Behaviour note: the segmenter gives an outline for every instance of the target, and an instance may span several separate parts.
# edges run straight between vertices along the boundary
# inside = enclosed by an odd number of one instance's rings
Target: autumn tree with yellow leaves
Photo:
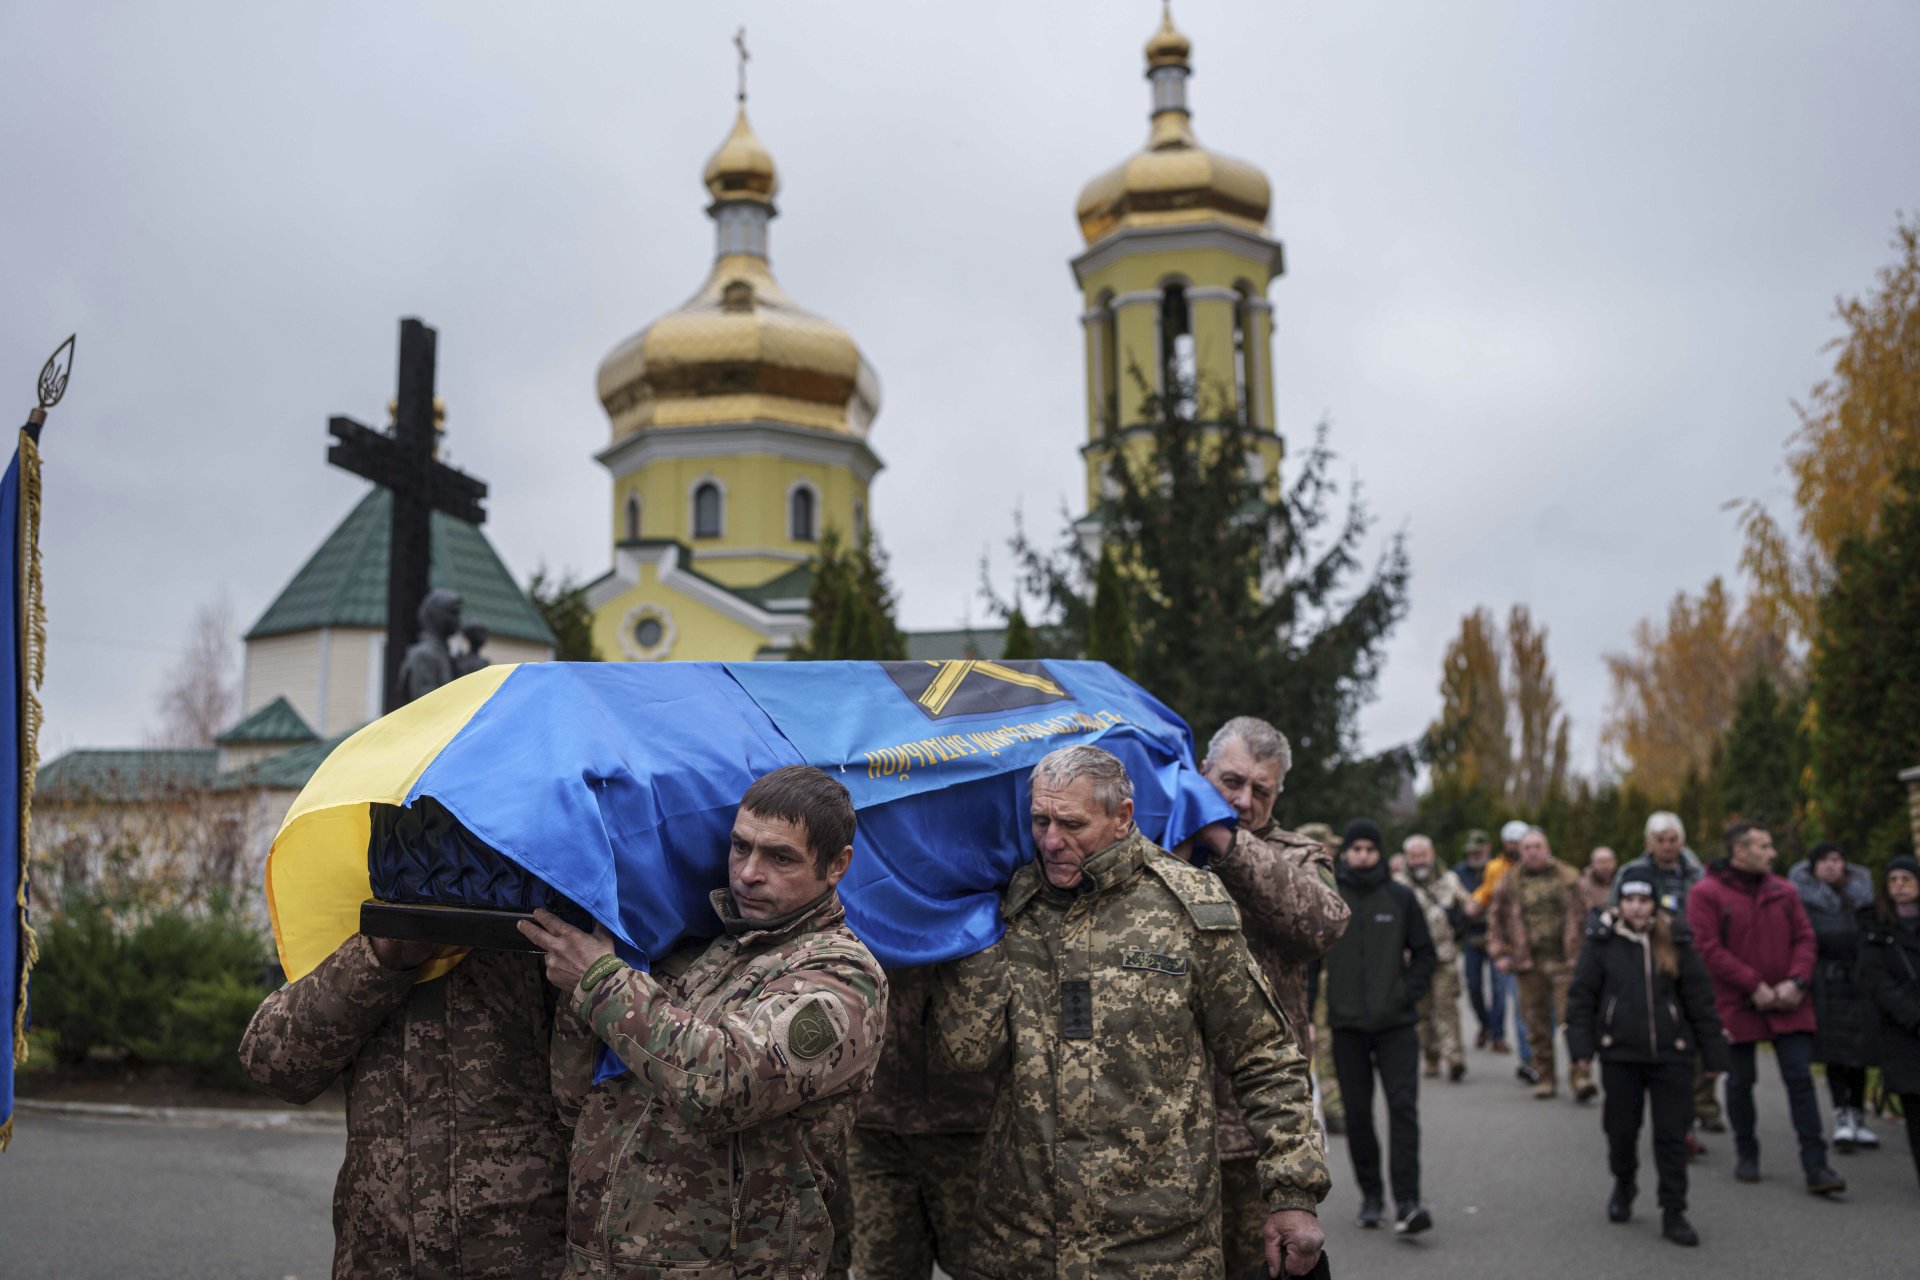
[[[1845,331],[1829,347],[1836,352],[1833,370],[1796,409],[1800,425],[1788,439],[1786,464],[1794,482],[1795,523],[1791,531],[1757,501],[1747,503],[1741,520],[1746,541],[1741,563],[1755,585],[1754,608],[1765,623],[1810,644],[1818,633],[1819,600],[1832,583],[1838,549],[1852,537],[1873,537],[1899,470],[1920,461],[1920,214],[1898,224],[1892,243],[1897,259],[1879,272],[1877,289],[1863,297],[1839,298],[1835,312]]]
[[[1631,651],[1606,657],[1613,692],[1602,739],[1629,780],[1653,797],[1673,798],[1714,771],[1717,751],[1733,723],[1742,687],[1762,671],[1780,681],[1793,680],[1787,650],[1761,609],[1737,606],[1718,576],[1696,598],[1683,591],[1674,598],[1663,621],[1643,620],[1635,626]]]
[[[1443,830],[1500,820],[1488,815],[1538,814],[1562,797],[1567,786],[1568,722],[1548,663],[1545,628],[1536,625],[1524,604],[1511,609],[1504,636],[1489,610],[1482,608],[1466,615],[1444,658],[1441,681],[1442,711],[1425,736],[1425,756],[1430,768],[1430,786],[1422,820]]]

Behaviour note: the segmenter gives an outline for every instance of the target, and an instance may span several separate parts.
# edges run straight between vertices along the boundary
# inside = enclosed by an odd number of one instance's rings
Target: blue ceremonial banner
[[[729,831],[740,797],[755,778],[785,764],[814,763],[847,785],[860,815],[855,858],[841,889],[851,925],[887,967],[913,966],[969,955],[999,938],[998,891],[1033,852],[1026,817],[1028,772],[1047,751],[1075,743],[1097,743],[1125,761],[1135,785],[1138,822],[1148,836],[1168,847],[1233,814],[1197,770],[1189,727],[1143,689],[1098,662],[916,662],[548,664],[485,668],[366,727],[330,755],[291,809],[268,859],[267,894],[284,969],[298,979],[356,931],[359,906],[378,883],[383,898],[470,906],[523,907],[489,858],[498,854],[605,923],[628,960],[642,964],[685,939],[719,932],[707,895],[725,882]],[[441,812],[464,834],[433,836]]]

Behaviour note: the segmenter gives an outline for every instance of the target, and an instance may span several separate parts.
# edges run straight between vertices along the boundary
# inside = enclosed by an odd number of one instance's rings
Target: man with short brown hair
[[[723,932],[710,942],[688,942],[646,973],[617,959],[606,929],[584,934],[542,910],[521,931],[545,951],[548,978],[564,995],[552,1045],[554,1094],[562,1116],[575,1122],[567,1232],[571,1275],[607,1277],[727,1268],[735,1275],[821,1275],[833,1260],[845,1189],[836,1183],[856,1097],[870,1082],[885,1029],[886,977],[848,926],[835,888],[851,863],[856,819],[846,788],[815,767],[790,765],[756,780],[743,797],[731,830],[727,885],[710,895]],[[595,1062],[604,1044],[629,1070],[595,1084]]]

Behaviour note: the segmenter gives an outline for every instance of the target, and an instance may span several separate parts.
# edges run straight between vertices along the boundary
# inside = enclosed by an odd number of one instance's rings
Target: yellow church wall
[[[691,547],[700,573],[732,586],[756,586],[797,566],[817,552],[819,542],[790,538],[789,498],[795,483],[808,482],[816,493],[815,534],[832,526],[848,533],[854,526],[855,507],[867,500],[866,486],[845,468],[760,453],[684,459],[657,459],[616,485],[613,504],[614,540],[626,538],[627,496],[638,493],[641,504],[641,537],[677,540]],[[696,538],[693,534],[692,494],[697,484],[710,479],[720,484],[723,496],[720,538]],[[785,554],[751,555],[758,550]]]
[[[1160,291],[1170,282],[1183,281],[1191,288],[1236,289],[1244,283],[1254,298],[1263,299],[1270,280],[1265,267],[1226,249],[1201,248],[1138,253],[1120,257],[1087,274],[1082,282],[1088,311],[1097,311],[1104,294],[1119,298]],[[1097,439],[1103,432],[1101,417],[1102,382],[1107,382],[1117,393],[1119,418],[1124,427],[1141,424],[1142,390],[1132,375],[1136,368],[1147,377],[1150,389],[1157,389],[1159,333],[1157,303],[1137,300],[1117,307],[1118,338],[1116,368],[1110,382],[1103,373],[1096,345],[1101,339],[1099,323],[1089,324],[1085,347],[1088,396],[1087,426],[1089,439]],[[1234,301],[1201,297],[1192,302],[1192,321],[1203,390],[1214,401],[1205,407],[1206,416],[1230,416],[1224,402],[1234,395],[1233,358]],[[1257,423],[1272,425],[1269,332],[1264,313],[1256,311],[1253,357],[1257,364]]]
[[[758,631],[658,582],[656,566],[642,566],[640,582],[595,610],[592,631],[595,644],[602,657],[609,660],[635,660],[623,641],[623,633],[638,620],[635,611],[651,607],[672,630],[672,639],[657,659],[743,661],[752,660],[767,641]]]

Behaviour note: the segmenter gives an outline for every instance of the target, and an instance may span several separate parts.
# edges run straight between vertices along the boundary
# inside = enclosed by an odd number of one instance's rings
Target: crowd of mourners
[[[927,1280],[937,1265],[959,1280],[1210,1280],[1327,1273],[1320,1213],[1332,1185],[1327,1134],[1344,1138],[1360,1226],[1416,1236],[1436,1226],[1420,1191],[1421,1079],[1460,1082],[1468,1071],[1461,987],[1482,1053],[1508,1055],[1536,1099],[1601,1100],[1614,1222],[1630,1221],[1638,1191],[1638,1136],[1649,1113],[1662,1233],[1680,1245],[1699,1243],[1687,1213],[1688,1159],[1706,1154],[1701,1135],[1732,1131],[1735,1177],[1757,1182],[1756,1047],[1767,1041],[1785,1084],[1807,1190],[1841,1192],[1813,1074],[1824,1068],[1832,1103],[1832,1151],[1873,1150],[1882,1113],[1897,1105],[1920,1172],[1920,862],[1896,856],[1875,880],[1828,843],[1779,877],[1771,832],[1739,822],[1704,865],[1671,812],[1647,818],[1645,850],[1624,864],[1602,848],[1580,870],[1556,858],[1546,833],[1521,821],[1470,836],[1451,870],[1426,836],[1409,836],[1393,854],[1376,822],[1283,830],[1272,816],[1291,762],[1288,740],[1266,722],[1241,716],[1213,736],[1201,769],[1237,817],[1160,849],[1135,825],[1132,783],[1121,760],[1095,746],[1063,747],[1034,768],[1025,814],[1033,855],[1000,894],[1001,941],[961,961],[884,971],[848,924],[836,888],[854,858],[855,814],[844,786],[809,766],[775,770],[749,787],[733,820],[726,883],[711,886],[716,931],[641,969],[617,957],[611,937],[538,912],[520,928],[536,952],[471,951],[359,935],[263,1003],[240,1048],[243,1064],[263,1089],[299,1102],[344,1083],[349,1140],[334,1199],[335,1276],[676,1280],[760,1276]],[[1387,1119],[1385,1160],[1375,1119],[1376,1083]]]
[[[1690,1247],[1700,1240],[1687,1215],[1688,1162],[1709,1153],[1701,1134],[1732,1133],[1735,1179],[1751,1184],[1762,1178],[1755,1097],[1758,1046],[1770,1044],[1787,1096],[1801,1173],[1810,1194],[1833,1195],[1847,1188],[1828,1155],[1878,1149],[1869,1114],[1898,1111],[1920,1176],[1920,862],[1908,854],[1891,858],[1878,882],[1832,841],[1817,844],[1781,877],[1771,831],[1747,821],[1726,828],[1720,857],[1703,864],[1675,813],[1660,811],[1646,819],[1644,851],[1623,865],[1612,848],[1595,847],[1582,870],[1555,858],[1546,833],[1520,820],[1504,825],[1498,850],[1484,831],[1469,832],[1457,866],[1439,868],[1431,840],[1413,834],[1381,872],[1379,827],[1365,820],[1350,823],[1339,841],[1338,882],[1354,913],[1403,938],[1396,955],[1408,996],[1397,1023],[1375,1009],[1362,1013],[1333,992],[1356,944],[1344,939],[1324,961],[1331,978],[1324,1011],[1334,1040],[1323,1100],[1328,1132],[1345,1132],[1362,1196],[1361,1225],[1381,1223],[1379,1162],[1370,1104],[1374,1074],[1387,1098],[1394,1200],[1419,1201],[1416,1055],[1428,1076],[1460,1081],[1466,1070],[1454,961],[1460,959],[1479,1050],[1516,1055],[1515,1075],[1544,1101],[1561,1092],[1556,1033],[1565,1040],[1566,1084],[1576,1103],[1599,1097],[1612,1183],[1605,1214],[1615,1224],[1630,1221],[1638,1191],[1638,1135],[1650,1114],[1658,1207],[1665,1238]],[[1818,1100],[1814,1068],[1824,1071],[1831,1100],[1831,1138]]]

